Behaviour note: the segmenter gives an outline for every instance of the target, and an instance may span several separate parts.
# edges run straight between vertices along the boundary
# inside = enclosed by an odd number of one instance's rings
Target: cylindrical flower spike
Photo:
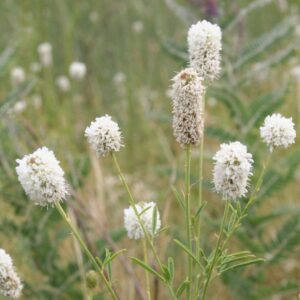
[[[4,296],[12,298],[16,298],[20,297],[23,286],[19,277],[15,271],[12,259],[11,259],[10,255],[5,252],[5,250],[1,249],[0,250],[0,294],[4,295]]]
[[[198,76],[196,71],[191,68],[187,68],[176,75],[173,79],[172,92],[171,92],[173,103],[173,133],[177,141],[183,146],[190,144],[198,144],[203,133],[204,122],[203,109],[203,97],[205,89],[202,83],[202,79]]]
[[[250,176],[252,176],[252,165],[253,163],[252,154],[247,152],[247,147],[239,142],[232,142],[228,144],[222,144],[221,149],[217,152],[213,158],[215,162],[214,170],[213,175],[213,180],[216,191],[222,195],[224,199],[235,200],[246,195]]]
[[[140,215],[141,222],[142,222],[145,229],[150,236],[155,236],[159,230],[161,226],[160,214],[159,214],[156,203],[152,202],[142,202],[135,204],[135,206],[137,211]],[[130,239],[139,239],[144,237],[143,229],[134,210],[132,206],[124,210],[124,225]],[[156,216],[156,220],[154,219]]]
[[[62,201],[66,199],[68,195],[68,191],[67,184],[64,177],[64,172],[61,167],[53,152],[44,147],[41,147],[31,154],[26,155],[21,159],[17,159],[18,166],[15,168],[18,175],[18,178],[25,192],[28,196],[36,205],[45,206],[54,206],[56,202]]]
[[[70,65],[69,70],[69,74],[72,79],[79,81],[83,79],[85,77],[87,69],[85,64],[81,62],[74,62]]]
[[[271,152],[272,152],[274,148],[280,147],[287,148],[291,144],[295,143],[296,133],[294,128],[294,124],[292,118],[286,118],[279,114],[274,114],[265,118],[264,123],[260,128],[260,134],[262,139],[268,146]]]
[[[113,152],[118,152],[122,146],[122,139],[121,132],[117,123],[113,121],[109,115],[106,115],[95,119],[85,131],[85,135],[87,138],[91,146],[96,152],[100,156],[104,156],[108,153]]]
[[[191,26],[188,32],[188,47],[190,63],[190,66],[196,70],[199,76],[204,78],[205,81],[211,82],[217,78],[220,72],[220,67],[222,43],[221,44],[222,34],[220,27],[205,20],[196,23]]]

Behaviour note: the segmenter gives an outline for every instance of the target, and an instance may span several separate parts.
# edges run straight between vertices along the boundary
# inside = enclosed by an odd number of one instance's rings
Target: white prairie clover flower
[[[40,44],[37,49],[42,66],[47,67],[51,66],[52,64],[52,46],[50,43],[46,42],[41,44]]]
[[[160,214],[158,212],[156,203],[152,202],[145,203],[144,201],[139,203],[135,204],[136,209],[140,216],[141,221],[146,230],[150,236],[155,236],[159,230],[161,226]],[[124,226],[127,232],[130,239],[139,239],[145,236],[142,228],[132,206],[124,210]],[[156,221],[152,219],[156,215]],[[154,209],[156,209],[156,214],[154,213]],[[153,228],[154,226],[155,224],[155,228]]]
[[[84,63],[80,62],[74,62],[70,65],[69,70],[70,77],[72,78],[72,79],[80,81],[81,80],[85,77],[86,73],[86,65]]]
[[[68,192],[67,184],[64,177],[64,172],[61,167],[53,152],[44,147],[41,147],[31,154],[26,155],[21,159],[17,159],[18,166],[15,168],[18,175],[18,178],[25,192],[28,196],[36,205],[45,206],[49,205],[52,206],[56,203],[64,200],[67,198]]]
[[[91,146],[96,152],[100,156],[105,156],[107,153],[119,151],[122,146],[122,138],[121,133],[119,127],[117,123],[113,121],[109,115],[106,115],[95,119],[95,121],[91,122],[90,126],[86,128],[85,132],[85,136],[86,136]]]
[[[220,72],[220,63],[221,57],[220,52],[222,48],[221,40],[222,38],[222,33],[220,27],[205,20],[196,23],[191,26],[188,32],[188,39],[187,37],[190,63],[190,66],[194,68],[201,77],[210,82],[217,78]]]
[[[24,82],[26,78],[26,76],[23,68],[20,67],[16,67],[12,69],[10,75],[11,79],[11,83],[15,86],[20,84]]]
[[[61,75],[63,76],[59,76],[56,80],[57,87],[58,87],[61,92],[68,92],[70,89],[70,82],[68,77]]]
[[[171,95],[173,102],[173,133],[176,139],[182,146],[190,144],[198,144],[203,133],[204,120],[203,115],[203,101],[204,87],[202,84],[202,79],[198,76],[196,71],[191,68],[187,68],[179,73],[172,79],[173,81]]]
[[[16,298],[20,297],[21,293],[23,287],[20,279],[16,272],[15,273],[13,262],[9,254],[8,254],[4,251],[6,250],[0,249],[0,294],[1,294],[7,297]]]
[[[213,158],[215,162],[214,170],[213,175],[213,179],[216,192],[221,193],[224,199],[228,199],[235,200],[238,198],[243,197],[247,193],[247,189],[249,178],[252,174],[251,172],[253,163],[252,154],[247,152],[247,147],[239,142],[232,142],[228,144],[221,144],[221,149],[217,152]]]
[[[291,118],[286,118],[279,114],[274,114],[265,118],[263,126],[260,127],[260,133],[261,137],[268,146],[271,152],[272,152],[274,148],[281,147],[287,148],[291,144],[295,143],[296,133],[294,128],[294,124]]]

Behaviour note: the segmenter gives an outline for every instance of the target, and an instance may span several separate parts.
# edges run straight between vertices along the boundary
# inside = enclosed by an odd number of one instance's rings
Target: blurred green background
[[[255,159],[256,176],[269,153],[259,138],[258,129],[266,115],[277,111],[294,119],[298,130],[300,126],[300,4],[298,0],[250,1],[218,0],[115,0],[1,0],[0,5],[1,36],[0,41],[0,136],[0,246],[10,253],[24,282],[23,299],[89,299],[84,280],[84,271],[90,267],[55,211],[34,206],[25,196],[17,180],[15,169],[15,159],[44,145],[53,150],[61,162],[73,191],[66,207],[95,254],[103,255],[105,247],[113,249],[128,248],[128,253],[115,263],[114,282],[122,299],[140,299],[133,284],[144,275],[138,267],[132,266],[127,256],[141,255],[141,245],[137,242],[129,241],[122,227],[123,220],[122,211],[128,206],[125,194],[119,184],[110,158],[98,160],[91,152],[83,135],[85,127],[96,117],[108,113],[121,125],[125,147],[118,155],[137,199],[145,201],[157,200],[167,231],[156,241],[161,257],[175,256],[178,263],[184,256],[171,240],[185,235],[181,212],[171,190],[171,185],[182,186],[184,159],[182,150],[173,140],[171,124],[171,101],[169,95],[170,79],[187,64],[186,36],[189,26],[199,20],[206,19],[219,24],[223,30],[222,74],[217,82],[209,88],[206,100],[205,181],[205,199],[208,203],[204,215],[204,248],[208,253],[213,245],[223,207],[219,198],[212,192],[212,157],[221,142],[237,140],[247,144]],[[210,300],[287,300],[296,299],[300,289],[299,247],[300,243],[299,169],[300,151],[298,138],[296,145],[286,150],[276,152],[255,206],[231,244],[232,249],[251,250],[259,257],[267,258],[263,265],[227,273],[211,285]],[[71,80],[71,89],[63,93],[56,84],[59,75],[69,76],[69,65],[74,61],[83,61],[87,67],[87,74],[82,81]],[[52,44],[53,65],[38,70],[38,45],[45,42]],[[11,70],[18,66],[24,68],[26,80],[17,86],[11,83]],[[197,183],[197,148],[193,152],[193,183]],[[157,299],[167,299],[163,287],[154,281]],[[176,281],[182,279],[184,268],[179,262],[176,266]],[[100,288],[94,291],[94,299],[109,299]],[[137,276],[127,275],[130,268]]]

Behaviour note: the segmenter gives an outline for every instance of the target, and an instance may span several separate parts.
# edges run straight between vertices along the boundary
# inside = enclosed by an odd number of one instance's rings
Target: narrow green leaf
[[[105,265],[110,263],[117,257],[128,250],[125,249],[122,249],[110,255],[110,257],[106,259],[105,257],[105,261],[102,263]]]
[[[173,258],[169,257],[168,260],[168,270],[170,274],[170,281],[172,282],[174,278],[175,267]]]
[[[188,280],[186,280],[182,282],[178,288],[176,292],[176,297],[180,297],[183,293],[190,283]]]
[[[264,262],[265,260],[261,258],[258,258],[248,261],[236,264],[228,267],[222,270],[222,273],[227,272],[227,271],[242,267],[243,267],[253,264]]]
[[[174,192],[174,195],[179,204],[183,209],[184,210],[185,210],[185,206],[184,201],[183,201],[181,196],[177,190],[174,186],[171,187],[173,194]]]
[[[183,250],[199,265],[201,266],[201,263],[200,262],[188,248],[182,243],[179,240],[175,239],[174,238],[174,242]]]
[[[134,257],[130,257],[131,260],[135,263],[139,265],[147,271],[157,277],[164,282],[165,282],[165,278],[150,266],[144,262],[139,259]]]

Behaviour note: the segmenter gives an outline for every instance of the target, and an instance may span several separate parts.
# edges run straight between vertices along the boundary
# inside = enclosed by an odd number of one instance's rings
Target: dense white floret
[[[21,294],[22,289],[23,287],[20,279],[14,269],[13,262],[9,254],[8,254],[4,251],[6,250],[0,249],[0,294],[12,298],[18,298]]]
[[[295,143],[296,133],[292,119],[293,118],[286,118],[279,114],[275,114],[266,117],[263,126],[260,127],[260,133],[261,137],[268,146],[271,152],[272,152],[274,148],[280,147],[287,148],[291,144]]]
[[[61,167],[53,152],[44,147],[41,147],[31,154],[26,155],[21,159],[17,159],[18,166],[16,168],[19,180],[25,192],[34,203],[41,206],[53,205],[57,202],[65,200],[67,198],[68,192],[67,184],[64,177],[64,172]]]
[[[222,194],[224,199],[230,199],[234,200],[241,197],[245,196],[247,192],[247,188],[250,176],[252,176],[252,165],[253,163],[252,154],[247,152],[247,147],[239,142],[234,142],[227,144],[222,144],[220,149],[213,158],[215,162],[214,170],[213,174],[213,178],[215,189],[218,193]]]
[[[199,76],[210,82],[216,79],[220,72],[221,51],[222,47],[221,41],[222,37],[222,33],[220,27],[205,20],[196,23],[191,26],[188,32],[188,47],[190,63],[190,66],[196,70]]]
[[[85,131],[85,135],[87,138],[89,143],[99,156],[105,156],[107,153],[119,151],[122,146],[122,138],[121,133],[119,127],[117,123],[113,121],[109,115],[106,115],[95,119]]]
[[[182,146],[190,144],[198,144],[203,133],[204,122],[203,109],[203,100],[204,88],[202,84],[201,78],[197,75],[196,71],[191,68],[187,68],[175,76],[173,80],[171,95],[173,103],[173,132],[176,139]]]

